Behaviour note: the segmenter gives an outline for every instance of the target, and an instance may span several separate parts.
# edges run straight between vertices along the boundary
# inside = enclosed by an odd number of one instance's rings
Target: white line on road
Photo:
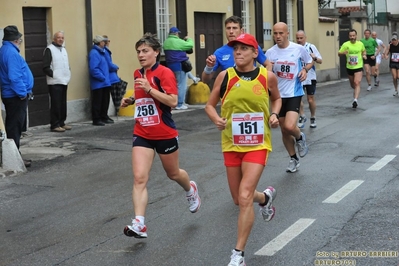
[[[385,156],[373,165],[368,168],[367,171],[377,171],[379,170],[387,164],[397,156],[395,155],[385,155]]]
[[[286,245],[293,239],[301,233],[315,221],[315,219],[309,219],[301,218],[278,236],[268,243],[255,253],[255,255],[268,256],[272,256],[280,250]]]
[[[354,190],[365,181],[361,180],[353,180],[349,182],[340,189],[333,194],[325,200],[324,199],[323,203],[337,203],[345,197]]]

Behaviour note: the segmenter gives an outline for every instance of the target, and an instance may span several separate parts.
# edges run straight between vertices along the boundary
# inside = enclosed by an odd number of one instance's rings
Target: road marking
[[[293,239],[301,233],[315,221],[315,219],[309,219],[301,218],[278,236],[268,243],[255,253],[255,255],[268,256],[272,256],[280,250],[286,245]]]
[[[379,170],[387,164],[397,156],[395,155],[385,155],[383,158],[378,161],[373,165],[368,168],[367,171],[377,171]]]
[[[340,189],[333,194],[322,202],[323,203],[337,203],[345,197],[354,190],[365,181],[362,180],[353,180],[349,182]]]

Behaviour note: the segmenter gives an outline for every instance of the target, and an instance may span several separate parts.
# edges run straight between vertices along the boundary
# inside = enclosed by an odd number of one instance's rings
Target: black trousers
[[[53,85],[48,85],[49,93],[51,102],[50,113],[50,125],[51,129],[64,126],[67,115],[67,85],[57,84]]]
[[[104,87],[104,88],[92,90],[91,92],[92,100],[91,98],[92,110],[92,118],[93,122],[98,122],[103,120],[103,121],[108,119],[108,110],[110,102],[110,88],[112,87]]]
[[[23,101],[18,97],[11,98],[3,98],[2,100],[5,106],[6,113],[5,126],[7,138],[13,139],[18,149],[19,149],[20,145],[20,139],[23,127],[26,120],[27,114],[27,108],[28,100],[26,97]]]

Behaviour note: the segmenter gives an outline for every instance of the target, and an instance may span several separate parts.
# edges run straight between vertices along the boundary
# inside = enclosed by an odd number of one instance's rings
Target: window
[[[156,0],[156,18],[157,36],[163,46],[164,39],[165,40],[168,36],[169,34],[170,22],[169,1],[170,0]]]
[[[250,0],[242,0],[241,4],[242,4],[241,10],[243,23],[244,32],[249,33],[250,33],[250,25],[251,27],[250,20],[250,7],[249,9],[250,3],[249,5]]]
[[[294,26],[293,9],[293,1],[291,0],[287,0],[286,4],[287,6],[287,24],[289,32],[289,39],[290,41],[294,41],[294,34],[293,36],[294,30]]]

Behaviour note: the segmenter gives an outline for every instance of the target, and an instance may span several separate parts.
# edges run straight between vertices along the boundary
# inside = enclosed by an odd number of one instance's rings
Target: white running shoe
[[[398,91],[395,91],[393,95],[394,96],[398,96]]]
[[[290,172],[292,173],[296,172],[300,165],[299,161],[293,158],[291,158],[289,162],[289,164],[287,168],[286,167],[286,172]]]
[[[260,211],[262,215],[264,220],[268,222],[269,221],[274,218],[275,212],[275,208],[272,204],[276,197],[276,191],[272,186],[268,186],[263,192],[267,195],[268,199],[268,201],[266,205],[262,206],[260,204]]]
[[[296,140],[296,144],[298,151],[300,157],[305,157],[308,152],[308,147],[306,141],[306,137],[304,133],[302,131],[301,133],[302,139],[297,141]]]
[[[200,80],[200,78],[196,77],[193,79],[194,84],[198,84],[198,83]]]
[[[183,104],[180,106],[176,106],[175,109],[178,110],[184,110],[188,109],[188,106]]]
[[[246,266],[244,258],[241,251],[239,252],[233,249],[232,252],[230,263],[229,262],[228,266]]]
[[[372,86],[370,84],[367,89],[367,91],[371,91],[372,90]]]
[[[144,224],[140,223],[138,219],[132,219],[132,225],[127,225],[124,229],[124,233],[126,236],[138,238],[147,238],[147,228]]]
[[[315,117],[311,117],[310,120],[310,128],[316,128],[317,126],[316,120]]]
[[[197,185],[194,181],[190,181],[190,184],[194,191],[194,192],[192,195],[188,196],[186,196],[187,201],[189,202],[189,206],[190,212],[194,213],[198,211],[201,205],[201,200],[199,196],[198,191]]]

